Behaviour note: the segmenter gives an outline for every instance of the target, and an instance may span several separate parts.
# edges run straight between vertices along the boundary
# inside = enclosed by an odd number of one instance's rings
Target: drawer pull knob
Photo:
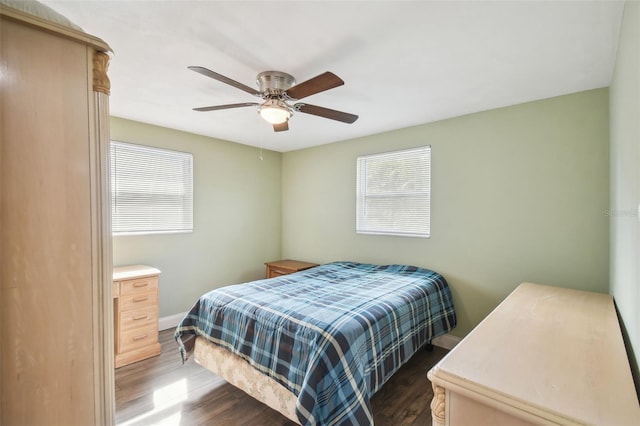
[[[142,287],[146,287],[148,284],[148,282],[144,281],[146,282],[135,282],[133,285],[133,287],[139,288]]]
[[[133,299],[133,302],[140,302],[148,300],[148,297],[144,296],[146,297],[137,297]]]
[[[148,315],[144,314],[146,315],[141,315],[135,316],[134,315],[133,320],[138,320],[147,319],[148,317]]]
[[[134,336],[132,340],[135,341],[142,340],[148,337],[148,334],[143,334],[145,335]]]

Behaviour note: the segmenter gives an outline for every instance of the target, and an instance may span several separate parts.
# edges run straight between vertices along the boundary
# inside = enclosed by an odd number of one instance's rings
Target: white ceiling
[[[41,1],[90,33],[107,41],[114,51],[109,72],[112,84],[110,111],[115,116],[283,152],[373,134],[495,108],[610,85],[624,1],[612,1],[272,1]],[[298,112],[289,120],[290,131],[277,133],[257,115],[255,107],[208,112],[192,112],[193,107],[256,101],[252,95],[186,69],[191,65],[200,65],[254,88],[256,75],[263,70],[287,71],[301,82],[329,70],[344,79],[346,85],[305,98],[305,102],[360,115],[360,119],[351,125]]]

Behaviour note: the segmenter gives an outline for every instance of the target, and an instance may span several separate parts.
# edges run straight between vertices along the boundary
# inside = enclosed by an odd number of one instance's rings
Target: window
[[[191,232],[193,228],[193,155],[186,153],[127,143],[112,141],[111,146],[112,231],[116,235],[185,232]]]
[[[358,157],[357,162],[357,179],[356,232],[363,234],[374,234],[425,237],[430,237],[430,184],[431,146]]]

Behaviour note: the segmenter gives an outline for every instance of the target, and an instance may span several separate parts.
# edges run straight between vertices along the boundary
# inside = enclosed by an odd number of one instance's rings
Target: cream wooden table
[[[432,406],[433,425],[510,425],[551,424],[640,425],[640,409],[612,298],[608,295],[527,283],[523,283],[427,374],[434,387]]]

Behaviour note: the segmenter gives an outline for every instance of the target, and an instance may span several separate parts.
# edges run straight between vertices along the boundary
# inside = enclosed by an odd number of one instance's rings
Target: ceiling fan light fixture
[[[270,99],[263,103],[258,109],[260,116],[266,121],[271,124],[280,124],[286,122],[291,116],[291,111],[284,102],[274,99]]]

